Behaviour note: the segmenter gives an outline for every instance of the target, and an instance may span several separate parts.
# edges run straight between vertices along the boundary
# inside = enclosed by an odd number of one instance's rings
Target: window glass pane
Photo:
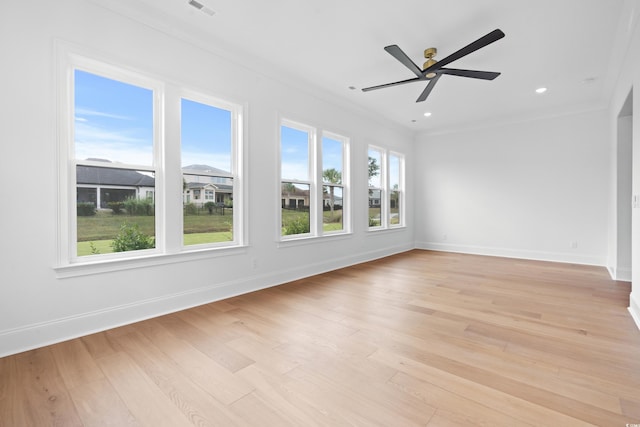
[[[343,188],[340,186],[331,186],[325,185],[323,188],[323,232],[339,231],[343,230]]]
[[[373,149],[368,149],[368,182],[370,187],[381,188],[381,164],[382,156],[380,151]]]
[[[232,125],[232,118],[231,111],[185,99],[181,99],[181,149],[182,167],[185,168],[205,170],[209,173],[219,171],[231,173]]]
[[[396,225],[401,223],[401,219],[400,204],[402,191],[401,184],[401,158],[392,154],[389,157],[389,207],[390,216],[389,221],[391,225]]]
[[[216,243],[233,241],[233,178],[225,176],[218,176],[214,174],[232,174],[232,112],[227,110],[182,98],[181,103],[181,157],[183,177],[183,245],[188,245]]]
[[[378,189],[369,189],[369,227],[376,227],[381,225],[381,215],[382,211],[381,208],[381,196],[382,192]]]
[[[322,175],[324,183],[333,184],[342,184],[343,164],[343,143],[335,139],[324,137],[322,139],[322,169],[323,173]]]
[[[283,180],[292,180],[309,181],[309,133],[307,132],[285,126],[281,126],[281,176]]]
[[[75,69],[74,110],[75,159],[100,159],[122,163],[149,166],[153,165],[153,92],[154,91]]]
[[[289,182],[282,182],[281,191],[282,231],[282,235],[292,235],[310,233],[310,220],[309,203],[310,185],[306,184],[293,183]]]
[[[397,225],[401,223],[401,218],[400,205],[402,193],[396,190],[390,190],[390,200],[389,198],[390,205],[390,218],[389,220],[391,225]]]
[[[393,155],[389,155],[389,186],[390,190],[400,190],[400,157]]]
[[[154,173],[124,169],[86,166],[76,166],[77,195],[77,255],[82,256],[155,248],[155,180]]]
[[[233,241],[233,178],[183,174],[183,245],[207,244]]]

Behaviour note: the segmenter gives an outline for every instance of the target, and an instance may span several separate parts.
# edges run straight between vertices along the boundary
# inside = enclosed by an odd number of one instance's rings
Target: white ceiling
[[[387,118],[413,131],[434,132],[484,123],[566,113],[605,106],[631,32],[635,0],[449,0],[443,1],[421,0],[306,0],[197,0],[216,13],[210,16],[188,4],[188,0],[94,0],[98,3],[180,37],[187,38],[255,71],[289,81],[297,81],[296,86],[309,85],[311,94],[327,94]],[[438,82],[427,101],[415,103],[426,83],[420,82],[364,93],[361,88],[415,77],[412,73],[384,50],[384,45],[397,44],[420,67],[424,61],[423,50],[431,46],[438,49],[437,59],[441,59],[498,27],[506,34],[504,38],[448,65],[448,67],[502,72],[496,80],[488,81],[445,75]],[[542,86],[549,88],[544,95],[536,95],[535,89]],[[423,117],[426,111],[432,112],[431,118]]]

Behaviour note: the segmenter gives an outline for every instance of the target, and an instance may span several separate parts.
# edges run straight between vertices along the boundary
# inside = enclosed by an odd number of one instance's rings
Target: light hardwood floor
[[[582,426],[589,425],[622,427],[640,421],[640,335],[627,310],[630,284],[611,281],[603,268],[413,250],[407,253],[300,280],[288,284],[0,359],[0,425],[5,426],[282,426]]]

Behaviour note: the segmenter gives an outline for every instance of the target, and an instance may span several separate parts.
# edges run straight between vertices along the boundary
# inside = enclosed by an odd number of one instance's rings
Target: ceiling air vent
[[[195,8],[201,11],[210,16],[213,16],[216,12],[203,4],[195,0],[189,0],[188,3]]]

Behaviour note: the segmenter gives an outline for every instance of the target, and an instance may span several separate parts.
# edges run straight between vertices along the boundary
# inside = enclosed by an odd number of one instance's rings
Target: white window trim
[[[181,175],[179,144],[165,144],[165,132],[174,140],[179,141],[179,110],[166,112],[165,95],[169,94],[178,100],[183,93],[193,94],[206,93],[182,89],[185,85],[158,78],[147,72],[134,70],[92,50],[56,40],[55,47],[56,62],[55,75],[57,86],[55,106],[57,113],[57,204],[56,259],[53,268],[59,278],[71,277],[192,260],[229,255],[245,252],[247,243],[246,228],[247,220],[245,180],[243,176],[246,160],[243,148],[243,136],[246,132],[243,112],[246,106],[207,96],[207,99],[215,99],[218,105],[227,105],[233,107],[233,164],[236,169],[234,185],[234,242],[218,246],[196,245],[182,246],[182,193],[178,192],[175,197],[165,197],[173,188],[181,188],[182,183],[172,183],[171,179]],[[154,90],[154,142],[153,165],[112,164],[112,167],[154,172],[155,180],[154,196],[156,211],[155,217],[156,245],[154,249],[77,257],[76,214],[76,164],[90,165],[90,161],[79,161],[75,160],[74,135],[74,69],[81,70]],[[178,114],[177,124],[164,122],[168,114]],[[166,167],[175,169],[170,177],[165,176]],[[167,166],[168,159],[178,162]],[[180,228],[174,225],[179,221]],[[173,224],[170,230],[167,223]],[[98,166],[106,167],[101,162]],[[171,221],[166,221],[169,214]]]

